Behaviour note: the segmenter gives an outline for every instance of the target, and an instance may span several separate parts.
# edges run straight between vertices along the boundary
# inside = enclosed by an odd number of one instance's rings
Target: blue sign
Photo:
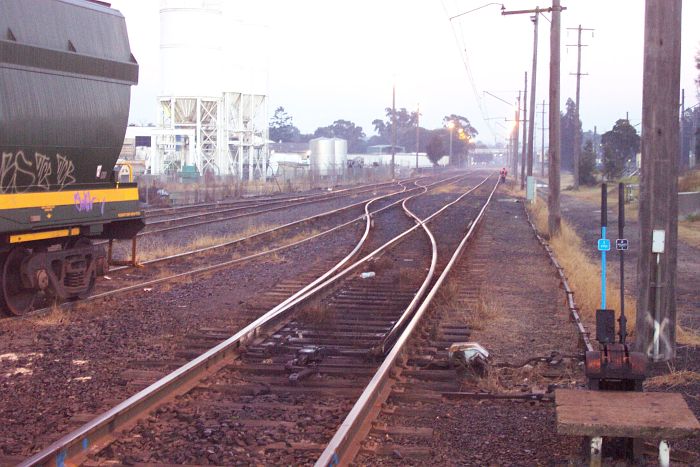
[[[602,238],[604,239],[598,239],[598,250],[601,251],[610,251],[611,249],[611,243],[609,239]]]

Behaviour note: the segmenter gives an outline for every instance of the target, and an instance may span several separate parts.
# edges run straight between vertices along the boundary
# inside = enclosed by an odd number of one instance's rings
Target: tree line
[[[434,129],[427,129],[418,125],[420,115],[416,111],[410,112],[405,108],[397,109],[392,119],[392,108],[386,108],[384,117],[373,120],[374,134],[368,137],[362,127],[348,120],[340,119],[327,126],[317,128],[314,133],[304,134],[293,124],[293,119],[281,105],[275,111],[269,123],[269,139],[276,142],[303,143],[317,137],[337,137],[347,140],[349,153],[360,154],[366,152],[368,147],[379,145],[390,145],[395,131],[396,146],[403,147],[405,151],[425,153],[434,165],[445,155],[449,153],[450,140],[452,140],[452,164],[460,165],[466,162],[469,150],[476,145],[474,139],[479,132],[472,126],[468,118],[457,114],[446,115],[442,121],[443,127]]]

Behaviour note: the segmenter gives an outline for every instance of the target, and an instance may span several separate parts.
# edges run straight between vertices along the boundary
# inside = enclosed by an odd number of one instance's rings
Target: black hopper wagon
[[[131,239],[145,226],[135,183],[119,183],[114,168],[123,143],[128,120],[131,86],[138,82],[138,64],[131,53],[124,17],[106,3],[87,0],[0,0],[0,273],[1,277],[0,304],[5,313],[20,315],[32,309],[37,297],[62,300],[82,298],[90,294],[97,276],[105,273],[108,267],[106,249],[93,243],[95,239]]]

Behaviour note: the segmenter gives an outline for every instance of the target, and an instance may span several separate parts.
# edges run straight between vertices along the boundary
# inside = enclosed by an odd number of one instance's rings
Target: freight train
[[[30,311],[38,298],[53,300],[72,300],[90,295],[97,276],[105,273],[109,265],[104,247],[95,244],[95,239],[130,239],[144,227],[144,215],[139,205],[137,185],[133,183],[119,183],[115,170],[128,122],[131,88],[138,80],[138,64],[131,52],[124,17],[106,3],[93,0],[0,0],[0,272],[1,276],[0,305],[5,313],[20,315]]]

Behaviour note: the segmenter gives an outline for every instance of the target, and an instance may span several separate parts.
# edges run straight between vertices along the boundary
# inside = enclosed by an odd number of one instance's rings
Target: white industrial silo
[[[348,147],[347,140],[340,138],[333,138],[335,151],[334,161],[337,175],[341,175],[345,172],[347,165],[347,159]]]
[[[226,20],[226,27],[224,31],[224,73],[223,86],[226,115],[225,125],[229,136],[228,147],[231,161],[238,167],[244,178],[260,178],[265,175],[268,153],[268,117],[267,104],[269,73],[270,29],[261,22],[269,12],[255,2],[236,0],[230,0],[224,3],[224,13]]]
[[[333,138],[325,138],[317,138],[309,140],[309,151],[310,169],[313,177],[326,177],[334,174],[335,162],[335,142]]]
[[[181,164],[196,164],[201,174],[208,170],[221,175],[233,174],[242,179],[263,178],[267,160],[267,49],[263,60],[253,52],[256,42],[269,43],[269,34],[262,28],[255,29],[240,27],[244,20],[239,9],[233,6],[239,2],[228,0],[161,0],[160,18],[161,28],[161,95],[159,99],[162,133],[159,139],[163,148],[172,148],[174,139],[186,139],[189,144],[182,145],[185,154],[180,156]],[[264,70],[264,79],[252,78],[256,70]]]

